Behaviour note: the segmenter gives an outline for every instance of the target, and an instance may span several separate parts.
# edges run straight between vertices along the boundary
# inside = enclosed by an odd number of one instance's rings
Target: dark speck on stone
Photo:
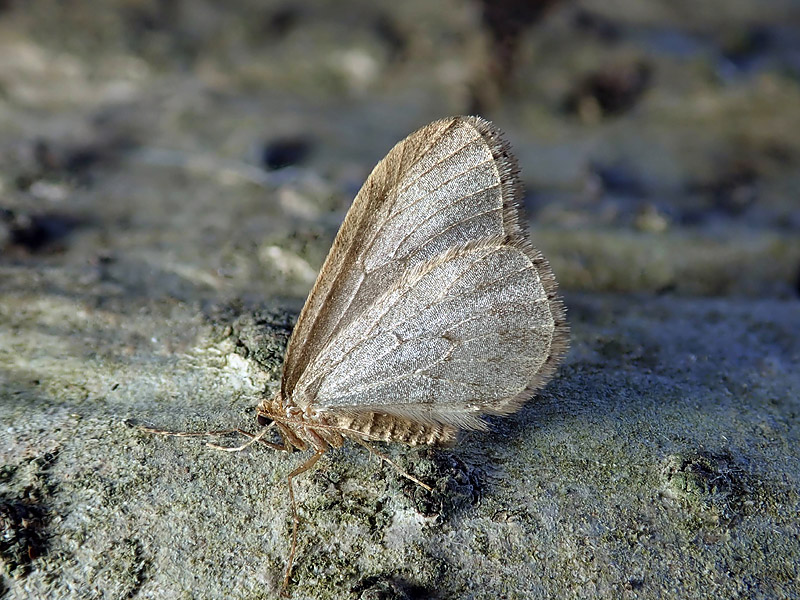
[[[4,224],[10,234],[8,242],[12,246],[20,248],[32,253],[52,249],[54,244],[66,237],[80,224],[78,220],[70,216],[58,214],[48,214],[32,215],[21,213],[16,213],[7,209],[0,209],[0,223]]]
[[[638,176],[629,166],[621,164],[603,165],[599,164],[595,164],[591,166],[593,172],[599,179],[602,184],[604,191],[628,196],[639,197],[646,195],[647,190]]]
[[[573,24],[577,31],[583,34],[591,35],[605,42],[617,42],[621,37],[622,33],[619,26],[612,21],[600,15],[584,10],[578,10],[573,19]]]
[[[800,296],[800,266],[799,264],[797,271],[797,273],[795,285],[795,290],[799,298]]]
[[[287,3],[286,5],[276,8],[269,16],[267,20],[267,33],[276,38],[280,38],[284,37],[296,28],[302,15],[300,8],[293,4]]]
[[[408,47],[408,41],[405,34],[392,18],[386,14],[379,14],[374,21],[374,25],[375,31],[385,44],[388,50],[390,61],[397,62],[401,60],[405,57]]]
[[[354,589],[360,600],[412,600],[412,598],[431,597],[425,590],[425,596],[417,593],[422,590],[410,589],[404,582],[378,576],[374,576],[367,578],[358,584]]]
[[[280,138],[266,143],[263,149],[261,160],[264,167],[269,170],[276,170],[299,164],[305,161],[310,154],[312,145],[308,139],[298,137],[292,138]]]
[[[651,83],[653,69],[649,64],[642,62],[637,62],[631,65],[621,65],[608,67],[589,74],[579,81],[575,89],[565,100],[565,108],[567,112],[581,114],[586,103],[591,102],[596,103],[603,116],[615,116],[621,114],[634,107]]]

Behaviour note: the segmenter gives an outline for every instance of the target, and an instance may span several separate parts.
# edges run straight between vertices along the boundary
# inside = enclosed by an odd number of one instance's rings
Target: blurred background
[[[477,112],[503,128],[519,159],[533,243],[550,259],[568,307],[573,343],[558,376],[521,412],[439,454],[389,447],[402,465],[441,490],[441,508],[421,508],[390,469],[375,473],[366,453],[345,447],[302,480],[297,492],[304,521],[296,566],[297,597],[670,597],[796,597],[798,558],[800,237],[800,4],[797,0],[405,0],[391,3],[368,0],[0,0],[0,530],[0,594],[15,598],[274,597],[279,589],[290,535],[285,480],[293,459],[267,451],[221,456],[196,442],[149,438],[129,423],[193,431],[253,426],[253,407],[276,382],[291,327],[350,203],[370,171],[395,143],[435,118]],[[373,590],[398,578],[417,592],[382,596]]]
[[[505,130],[520,160],[534,242],[551,260],[563,290],[792,297],[800,294],[800,3],[790,0],[582,0],[500,1],[458,0],[379,3],[363,0],[303,1],[109,0],[5,0],[0,3],[0,261],[93,268],[111,293],[171,295],[180,299],[235,297],[304,299],[350,201],[375,163],[401,138],[431,120],[458,113],[482,114]]]

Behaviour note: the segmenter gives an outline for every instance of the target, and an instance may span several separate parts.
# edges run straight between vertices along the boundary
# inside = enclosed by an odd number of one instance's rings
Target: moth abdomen
[[[330,420],[334,422],[336,427],[352,436],[357,436],[367,441],[397,442],[412,446],[423,445],[439,445],[451,443],[455,439],[456,429],[447,425],[423,423],[394,415],[377,412],[362,412],[355,414],[344,414],[332,416]]]

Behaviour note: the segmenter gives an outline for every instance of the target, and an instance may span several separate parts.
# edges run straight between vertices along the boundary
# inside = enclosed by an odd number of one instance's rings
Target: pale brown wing
[[[515,162],[497,130],[489,122],[473,117],[455,117],[433,123],[412,134],[394,147],[372,172],[349,211],[300,316],[288,348],[282,383],[282,397],[302,406],[317,402],[311,385],[303,385],[302,394],[294,394],[298,382],[310,368],[313,372],[320,364],[318,357],[337,343],[343,331],[357,327],[363,314],[413,268],[438,260],[449,252],[484,239],[500,240],[523,247],[527,244],[525,233],[518,221],[517,200],[520,194]],[[536,269],[550,298],[548,304],[556,322],[563,322],[563,311],[555,296],[555,285],[547,264],[537,257]],[[560,334],[553,340],[567,337]]]
[[[295,390],[299,397],[313,398],[315,408],[327,415],[354,415],[365,412],[393,415],[414,422],[463,428],[480,428],[483,423],[478,417],[484,414],[506,414],[512,412],[550,377],[565,347],[565,326],[559,310],[554,311],[540,272],[542,258],[528,246],[498,238],[482,238],[446,252],[404,274],[356,320],[341,328],[300,377]]]

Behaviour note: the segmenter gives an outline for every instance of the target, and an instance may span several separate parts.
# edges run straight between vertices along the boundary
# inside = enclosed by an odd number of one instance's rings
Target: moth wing
[[[491,237],[523,241],[526,235],[518,222],[517,200],[520,194],[516,163],[500,134],[489,122],[475,117],[455,117],[431,123],[399,142],[375,168],[356,197],[342,225],[298,320],[288,347],[282,380],[282,396],[302,406],[314,400],[294,393],[299,380],[322,351],[346,328],[361,319],[361,315],[406,272],[474,240]]]
[[[499,238],[484,238],[450,250],[426,262],[399,278],[354,321],[342,328],[316,357],[299,380],[295,392],[299,397],[312,398],[316,409],[325,413],[355,416],[366,412],[392,415],[420,423],[466,428],[482,428],[481,414],[509,414],[548,380],[566,347],[566,328],[560,306],[554,303],[550,273],[542,270],[543,258],[528,245]]]

